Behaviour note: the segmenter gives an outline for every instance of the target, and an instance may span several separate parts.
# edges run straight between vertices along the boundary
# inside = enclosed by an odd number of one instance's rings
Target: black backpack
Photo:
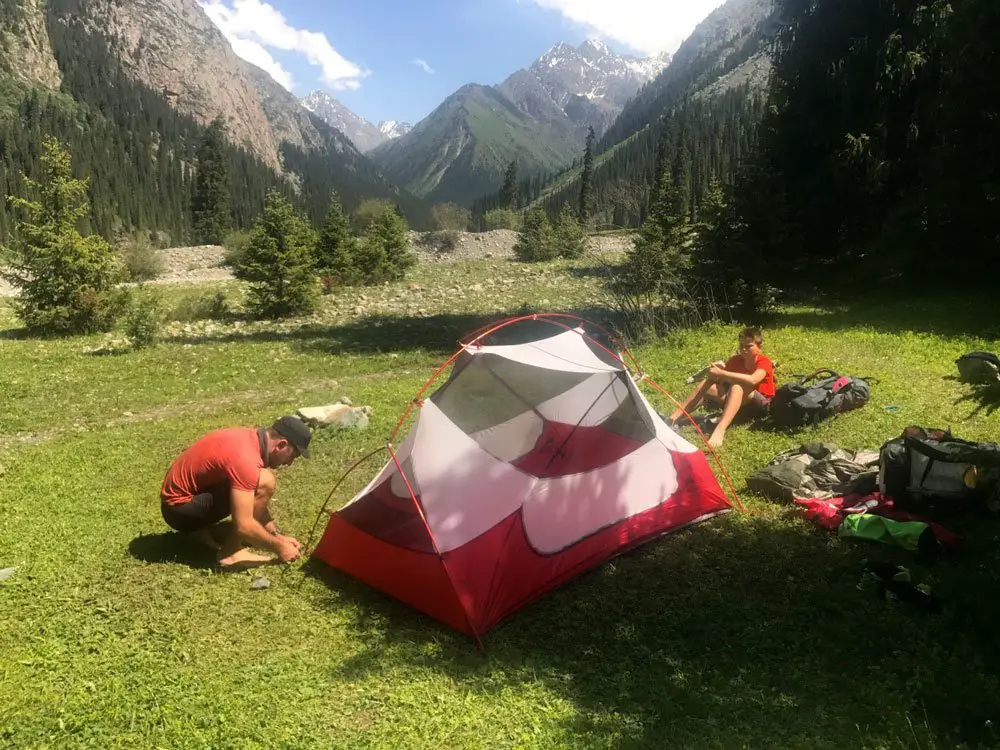
[[[1000,446],[988,443],[974,443],[953,436],[949,430],[932,429],[910,426],[898,438],[885,442],[880,451],[878,486],[881,493],[893,500],[895,507],[934,518],[945,518],[978,506],[986,506],[1000,498]]]
[[[968,353],[958,358],[955,362],[962,381],[970,383],[995,383],[1000,382],[1000,359],[993,353],[976,351]]]
[[[788,427],[798,427],[816,423],[837,414],[859,408],[869,401],[871,388],[867,379],[849,376],[842,376],[830,369],[821,369],[797,381],[788,383],[780,387],[771,401],[770,410],[771,420],[778,425]]]

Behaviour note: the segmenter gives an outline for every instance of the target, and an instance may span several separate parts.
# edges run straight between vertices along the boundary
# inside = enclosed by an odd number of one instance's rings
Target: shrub
[[[29,329],[46,334],[82,333],[110,329],[123,312],[124,293],[114,287],[126,274],[109,243],[98,235],[82,236],[77,229],[77,222],[88,214],[87,181],[73,178],[71,156],[55,138],[45,138],[42,158],[42,181],[35,181],[23,176],[29,194],[37,194],[38,200],[12,196],[10,202],[27,216],[16,223],[17,239],[8,249],[7,260],[10,267],[1,274],[20,292],[12,303],[18,317]]]
[[[160,276],[164,273],[166,266],[162,256],[153,245],[149,237],[144,234],[138,234],[124,240],[118,245],[118,254],[127,271],[130,280],[138,282],[151,280]]]
[[[397,215],[394,204],[387,200],[383,199],[368,199],[361,202],[354,212],[353,216],[352,225],[355,232],[362,233],[366,230],[368,226],[381,217],[390,214]]]
[[[250,241],[250,233],[246,231],[233,231],[228,234],[223,241],[224,251],[224,256],[223,265],[234,269],[241,262],[247,247]]]
[[[270,191],[268,196],[264,212],[251,233],[250,241],[240,262],[234,269],[234,276],[249,283],[248,306],[251,313],[260,317],[273,318],[312,313],[316,306],[319,289],[313,271],[316,238],[312,229],[304,219],[297,215],[289,201],[276,191]]]
[[[158,337],[162,320],[160,300],[155,294],[147,290],[140,290],[132,295],[125,315],[124,326],[126,334],[134,349],[143,349],[154,345]]]
[[[585,252],[586,242],[583,230],[575,214],[568,203],[564,203],[561,210],[554,228],[554,234],[555,250],[560,256],[568,258],[578,258]]]
[[[175,305],[169,314],[168,319],[179,322],[192,322],[202,320],[220,320],[225,318],[230,314],[231,310],[224,291],[220,290],[213,293],[199,293],[183,296]]]
[[[539,206],[530,210],[525,219],[523,228],[514,247],[514,253],[517,259],[523,262],[534,262],[551,260],[558,256],[558,249],[555,244],[552,228],[543,209]]]
[[[355,252],[356,267],[360,270],[360,279],[358,283],[370,285],[391,281],[402,280],[409,268],[416,264],[416,258],[410,249],[405,222],[395,213],[381,215],[369,225]]]
[[[320,272],[324,293],[328,294],[334,285],[355,283],[361,274],[356,262],[355,253],[357,241],[351,234],[348,219],[344,214],[338,195],[333,193],[329,210],[314,252],[315,269]]]
[[[438,253],[450,253],[455,251],[460,243],[460,235],[458,231],[445,230],[433,232],[427,235],[422,244]]]
[[[469,225],[471,217],[471,212],[467,209],[453,203],[437,204],[431,209],[433,228],[439,231],[448,230],[459,231],[463,231],[467,229]]]
[[[499,208],[487,212],[483,217],[483,226],[487,231],[505,229],[515,231],[520,231],[522,227],[522,219],[519,213],[509,208]]]

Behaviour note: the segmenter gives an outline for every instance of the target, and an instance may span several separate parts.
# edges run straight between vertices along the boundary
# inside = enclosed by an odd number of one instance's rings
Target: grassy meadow
[[[995,441],[1000,433],[1000,399],[956,381],[955,357],[972,349],[1000,350],[1000,322],[993,303],[966,298],[886,300],[866,291],[863,301],[784,308],[765,334],[765,351],[779,361],[779,380],[823,366],[877,379],[869,406],[794,436],[747,425],[733,428],[720,455],[747,509],[668,536],[603,565],[517,613],[484,638],[485,647],[311,560],[265,571],[271,588],[251,590],[254,573],[217,573],[204,555],[181,544],[160,519],[157,490],[173,456],[202,433],[221,426],[265,424],[297,408],[348,398],[374,408],[368,430],[316,434],[312,459],[279,471],[275,515],[285,531],[306,540],[334,483],[348,466],[383,443],[411,398],[461,335],[491,320],[532,309],[599,313],[601,294],[597,269],[582,261],[527,266],[495,259],[419,266],[404,283],[324,297],[323,310],[310,319],[278,324],[241,321],[172,321],[157,347],[97,355],[105,336],[45,340],[26,337],[0,300],[0,567],[19,567],[0,587],[0,747],[41,748],[913,748],[993,747],[1000,731],[1000,523],[989,517],[967,517],[951,527],[966,537],[963,551],[928,566],[896,550],[843,540],[801,519],[794,509],[747,494],[744,479],[780,451],[815,438],[851,448],[876,448],[910,424],[951,428],[962,438]],[[680,398],[687,375],[734,350],[737,327],[718,325],[674,335],[633,351],[646,372]],[[901,561],[945,600],[944,613],[931,616],[856,587],[868,559]],[[237,308],[243,290],[230,284],[159,287],[168,310],[186,310],[193,297],[222,289]],[[353,474],[329,502],[332,509],[344,503],[381,467],[381,455]]]

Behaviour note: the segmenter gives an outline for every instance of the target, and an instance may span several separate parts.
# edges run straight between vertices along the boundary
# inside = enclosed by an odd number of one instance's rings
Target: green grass
[[[407,282],[325,299],[323,311],[301,324],[176,323],[161,344],[147,351],[104,356],[86,354],[102,336],[45,341],[20,336],[9,310],[0,311],[0,361],[5,377],[0,432],[0,566],[21,566],[0,588],[0,747],[336,748],[941,748],[992,746],[1000,717],[997,522],[975,517],[959,525],[967,544],[962,554],[929,567],[891,550],[843,542],[799,519],[793,511],[743,492],[746,476],[780,451],[806,439],[833,440],[848,448],[876,447],[911,423],[950,427],[967,439],[997,439],[1000,412],[953,378],[955,356],[972,348],[1000,350],[1000,332],[988,301],[942,299],[786,309],[766,333],[765,349],[780,361],[779,378],[824,365],[879,379],[868,407],[796,436],[736,427],[721,455],[748,509],[662,539],[590,572],[513,616],[485,638],[486,650],[406,607],[314,563],[296,564],[264,591],[250,590],[251,574],[219,575],[165,531],[157,506],[158,484],[174,455],[205,430],[236,424],[262,424],[294,408],[348,397],[374,408],[368,431],[316,435],[314,458],[280,471],[275,513],[285,530],[305,538],[334,482],[350,463],[379,445],[421,383],[464,333],[496,315],[531,308],[586,310],[600,301],[595,279],[580,262],[528,267],[498,261],[421,266]],[[736,328],[719,325],[674,336],[635,351],[648,373],[680,397],[685,376],[733,349]],[[855,588],[865,559],[903,559],[946,600],[946,613],[933,618]],[[342,486],[331,505],[343,504],[379,468],[374,460]],[[174,302],[191,289],[163,288]]]

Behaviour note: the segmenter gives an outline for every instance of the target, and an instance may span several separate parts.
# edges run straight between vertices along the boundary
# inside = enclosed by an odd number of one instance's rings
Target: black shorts
[[[231,514],[230,483],[224,483],[211,488],[207,491],[194,496],[190,501],[177,505],[169,505],[161,499],[161,513],[165,522],[176,531],[189,532],[211,527]]]

